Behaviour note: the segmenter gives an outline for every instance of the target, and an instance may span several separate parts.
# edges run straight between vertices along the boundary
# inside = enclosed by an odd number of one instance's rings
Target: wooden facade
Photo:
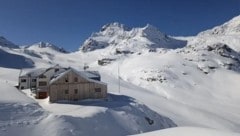
[[[86,77],[80,73],[72,69],[70,69],[52,81],[51,82],[48,87],[49,97],[49,101],[51,102],[55,102],[61,100],[68,100],[75,101],[73,100],[92,99],[99,99],[106,98],[107,96],[107,85],[104,83],[103,82],[91,79],[90,79]]]

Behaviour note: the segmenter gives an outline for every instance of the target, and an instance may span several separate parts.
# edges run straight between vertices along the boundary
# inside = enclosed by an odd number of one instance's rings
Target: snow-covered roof
[[[89,78],[99,78],[100,76],[100,75],[98,71],[78,71],[83,74],[84,74]]]
[[[51,79],[50,82],[51,85],[53,83],[65,75],[69,72],[69,69],[61,73],[54,74]]]
[[[36,77],[40,75],[46,71],[46,68],[38,68],[40,69],[35,69],[21,75],[19,76],[22,77]]]
[[[92,78],[96,77],[100,77],[100,74],[96,71],[78,71],[70,67],[69,69],[61,73],[59,73],[53,76],[52,81],[51,79],[50,84],[52,84],[58,80],[59,79],[66,75],[68,73],[72,71],[80,76],[85,79],[89,81],[89,82],[93,82],[106,85],[106,83],[99,81],[91,79]]]
[[[54,66],[49,68],[40,68],[36,69],[26,72],[21,72],[24,73],[19,76],[21,77],[36,77],[42,74],[43,74],[51,69],[55,68],[64,69],[64,68],[60,66],[58,64]],[[62,70],[61,70],[58,72],[56,73],[63,72],[63,70]]]

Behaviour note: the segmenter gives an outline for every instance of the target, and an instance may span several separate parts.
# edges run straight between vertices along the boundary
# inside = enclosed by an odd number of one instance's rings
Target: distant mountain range
[[[110,47],[121,50],[125,50],[138,51],[146,49],[152,49],[161,48],[172,49],[181,48],[190,43],[195,42],[196,45],[199,42],[206,42],[209,36],[212,38],[218,36],[218,38],[222,36],[228,36],[237,37],[240,33],[240,15],[231,20],[223,24],[224,25],[217,26],[213,28],[199,33],[198,35],[191,39],[187,38],[176,38],[165,34],[160,31],[155,27],[149,24],[144,27],[140,28],[130,28],[124,25],[117,22],[107,24],[102,27],[99,32],[95,32],[88,38],[85,41],[78,49],[84,52],[92,51],[97,49],[110,48]],[[58,52],[67,53],[66,50],[57,46],[47,42],[40,42],[32,45],[26,46],[25,49],[37,49],[49,48]],[[19,46],[13,43],[2,36],[0,38],[0,46],[4,47],[15,48],[19,48]],[[237,43],[240,41],[235,37],[233,42]],[[200,38],[206,41],[198,41],[196,40]],[[220,38],[221,42],[225,41]]]

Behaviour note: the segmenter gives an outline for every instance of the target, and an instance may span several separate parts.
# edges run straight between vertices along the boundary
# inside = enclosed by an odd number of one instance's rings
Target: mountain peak
[[[130,29],[123,24],[122,24],[118,22],[112,22],[114,23],[110,23],[105,25],[101,28],[101,32],[105,31],[110,29],[119,30],[129,31]]]
[[[66,53],[68,53],[66,50],[61,47],[59,47],[53,44],[46,42],[41,42],[43,41],[36,43],[27,47],[29,49],[42,48],[42,49],[45,48],[49,48],[59,52]]]
[[[167,38],[167,35],[163,34],[165,33],[160,32],[158,28],[150,24],[147,24],[146,26],[142,28],[143,36],[153,39],[163,38]]]
[[[36,45],[37,45],[41,48],[51,47],[55,47],[56,46],[47,42],[41,42],[43,41],[36,43]]]
[[[158,28],[150,24],[148,24],[144,27],[142,28],[144,29],[147,30],[145,29],[152,30],[157,30],[158,32]]]

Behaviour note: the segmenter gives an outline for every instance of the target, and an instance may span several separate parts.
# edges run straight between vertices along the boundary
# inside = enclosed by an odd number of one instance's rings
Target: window
[[[65,94],[69,94],[69,91],[67,90],[65,90]]]
[[[32,79],[32,82],[36,82],[36,79]]]
[[[26,82],[26,79],[21,79],[21,82]]]
[[[74,82],[78,82],[78,78],[76,76],[74,79]]]
[[[101,92],[101,88],[95,88],[95,92]]]
[[[39,78],[46,78],[46,76],[42,74],[42,75],[39,76]]]
[[[60,69],[55,69],[55,72],[58,72],[59,70]]]
[[[68,82],[68,78],[65,78],[65,82]]]
[[[40,86],[46,86],[47,84],[47,82],[45,81],[41,81],[37,84]]]
[[[74,89],[74,93],[77,94],[78,93],[78,89]]]

